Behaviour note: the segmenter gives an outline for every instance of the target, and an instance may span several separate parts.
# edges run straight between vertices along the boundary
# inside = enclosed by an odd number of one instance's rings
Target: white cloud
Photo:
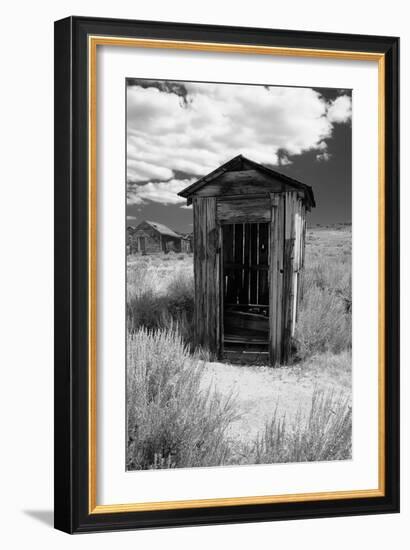
[[[150,182],[146,184],[128,184],[127,199],[128,204],[143,204],[148,201],[160,203],[167,205],[168,204],[176,205],[185,203],[186,199],[178,196],[177,193],[194,182],[196,178],[180,180],[174,179],[168,181],[158,182]]]
[[[171,178],[173,174],[172,170],[168,168],[151,164],[147,162],[134,160],[131,158],[127,158],[127,179],[134,181],[146,181],[152,179],[157,179],[162,180]]]
[[[316,156],[316,160],[321,161],[326,161],[330,159],[331,158],[331,154],[330,154],[326,151],[319,153]]]
[[[292,162],[286,155],[285,155],[283,155],[278,158],[278,165],[281,166],[285,166],[293,163]]]
[[[346,122],[351,118],[352,114],[352,107],[351,98],[345,95],[336,98],[330,105],[327,112],[327,118],[332,122],[338,123],[342,123]]]
[[[127,221],[136,220],[136,217],[131,215],[127,215],[126,217]]]
[[[160,91],[156,88],[128,87],[127,94],[128,123],[127,160],[129,181],[151,183],[136,187],[129,195],[133,203],[142,203],[148,200],[168,204],[177,204],[183,201],[175,193],[188,184],[174,178],[175,171],[181,171],[196,177],[204,175],[240,153],[260,163],[275,165],[289,163],[289,155],[298,155],[310,150],[317,150],[320,160],[326,160],[327,139],[331,137],[334,123],[346,122],[351,116],[351,99],[347,96],[341,96],[329,103],[317,92],[308,88],[296,88],[194,83],[185,83],[188,94],[186,103],[177,94]],[[161,180],[157,184],[151,180]]]

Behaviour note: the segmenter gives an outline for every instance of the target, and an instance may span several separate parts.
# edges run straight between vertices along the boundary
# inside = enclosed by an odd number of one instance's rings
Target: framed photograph
[[[55,23],[55,527],[68,533],[399,512],[399,38],[155,22],[71,17]]]

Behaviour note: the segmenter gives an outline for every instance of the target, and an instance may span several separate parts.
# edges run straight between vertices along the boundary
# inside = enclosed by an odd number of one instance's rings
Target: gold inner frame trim
[[[382,53],[293,48],[217,43],[130,38],[89,35],[88,40],[88,121],[89,135],[88,186],[89,214],[88,239],[89,248],[88,259],[89,308],[88,323],[89,352],[88,357],[89,402],[88,443],[89,473],[88,494],[88,509],[90,514],[96,514],[232,506],[295,502],[381,497],[385,495],[385,57]],[[378,257],[378,296],[379,300],[378,335],[378,489],[337,491],[294,494],[205,499],[97,505],[97,345],[96,341],[97,305],[96,297],[97,279],[97,234],[96,230],[97,216],[97,127],[96,123],[97,87],[97,46],[111,46],[199,51],[226,53],[236,53],[294,57],[326,58],[341,60],[373,61],[378,63]]]

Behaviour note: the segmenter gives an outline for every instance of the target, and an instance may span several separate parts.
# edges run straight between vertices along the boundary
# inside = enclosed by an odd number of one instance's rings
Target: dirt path
[[[258,433],[264,430],[265,422],[273,416],[276,405],[279,417],[285,415],[290,421],[300,408],[303,412],[310,407],[314,387],[329,388],[330,383],[328,379],[322,380],[310,372],[294,366],[277,368],[239,366],[221,363],[206,363],[202,380],[204,387],[212,383],[220,393],[227,396],[233,391],[241,413],[241,418],[233,423],[229,434],[232,439],[251,442]],[[342,392],[345,388],[336,381],[331,380],[331,384],[335,392]]]

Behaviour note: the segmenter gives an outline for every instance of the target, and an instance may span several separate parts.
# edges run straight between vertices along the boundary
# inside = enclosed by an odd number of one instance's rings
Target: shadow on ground
[[[23,513],[32,518],[48,526],[49,526],[53,527],[54,523],[54,512],[51,510],[23,510]]]

